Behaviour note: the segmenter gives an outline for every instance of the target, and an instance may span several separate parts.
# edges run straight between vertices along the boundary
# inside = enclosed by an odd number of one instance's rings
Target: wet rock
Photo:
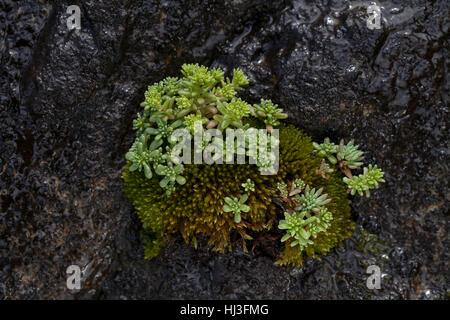
[[[193,4],[189,1],[81,1],[81,30],[67,30],[67,8],[73,1],[0,1],[1,48],[0,112],[0,298],[232,298],[245,299],[268,298],[282,299],[315,298],[409,298],[442,299],[447,295],[448,245],[447,227],[448,213],[448,79],[448,3],[444,1],[381,1],[382,29],[369,30],[366,24],[366,3],[286,1],[209,1],[205,4]],[[289,121],[304,129],[316,138],[353,139],[366,151],[366,161],[379,164],[386,172],[386,183],[368,199],[356,197],[352,202],[355,220],[359,225],[354,236],[321,260],[307,259],[302,269],[275,266],[263,249],[247,255],[239,250],[223,255],[212,252],[202,240],[197,251],[177,240],[167,247],[162,256],[150,261],[145,261],[138,238],[139,222],[122,192],[121,172],[125,154],[133,140],[131,123],[147,85],[170,75],[176,75],[182,63],[193,61],[231,70],[238,65],[250,76],[252,83],[243,95],[255,103],[262,97],[271,98],[289,112]],[[66,267],[77,264],[83,271],[83,288],[75,293],[66,288]],[[372,264],[380,265],[383,275],[382,290],[368,290],[366,286],[366,267]]]

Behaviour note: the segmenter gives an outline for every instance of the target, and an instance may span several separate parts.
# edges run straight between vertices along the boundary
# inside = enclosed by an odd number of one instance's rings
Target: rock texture
[[[448,36],[450,23],[448,1],[381,1],[382,29],[370,30],[366,26],[368,2],[362,1],[184,1],[113,0],[33,1],[0,0],[0,298],[12,299],[35,298],[122,298],[270,298],[279,299],[342,298],[444,299],[448,294],[448,230],[449,190],[448,186],[449,58]],[[252,83],[243,94],[254,103],[262,97],[271,98],[289,112],[289,120],[319,139],[329,136],[336,140],[353,138],[366,152],[366,160],[385,169],[387,182],[368,199],[356,197],[352,202],[354,219],[359,226],[353,237],[320,261],[308,259],[301,269],[274,266],[271,254],[262,248],[249,255],[239,251],[223,255],[211,252],[201,240],[198,251],[177,241],[167,247],[162,256],[150,261],[144,260],[138,237],[139,224],[122,192],[121,172],[125,154],[133,140],[131,125],[147,85],[176,73],[184,62],[197,62],[230,70],[239,65],[250,77]],[[75,293],[66,289],[66,267],[78,264],[83,270],[83,289]],[[367,290],[365,269],[372,264],[380,265],[383,273],[382,290]],[[74,4],[81,8],[81,30],[67,30],[68,6]]]

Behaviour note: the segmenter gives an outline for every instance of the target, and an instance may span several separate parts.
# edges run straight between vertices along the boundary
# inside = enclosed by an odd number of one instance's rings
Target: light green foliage
[[[318,233],[326,231],[331,224],[333,218],[331,213],[324,207],[323,207],[318,215],[314,215],[312,216],[305,211],[295,211],[291,214],[285,211],[285,219],[280,221],[278,228],[287,231],[280,241],[284,242],[292,238],[292,240],[289,245],[292,247],[299,246],[298,250],[302,251],[309,245],[315,244],[312,240],[316,238]]]
[[[154,107],[161,105],[162,101],[161,90],[157,87],[159,86],[152,85],[154,86],[149,86],[148,89],[145,94],[145,104],[149,106]]]
[[[249,84],[249,80],[248,79],[245,75],[242,70],[238,69],[234,69],[233,72],[233,78],[232,83],[237,86],[247,85]]]
[[[285,220],[281,220],[277,228],[286,230],[286,234],[282,237],[281,241],[284,242],[291,238],[295,239],[290,243],[291,248],[298,245],[302,251],[306,246],[313,244],[313,241],[309,239],[311,237],[311,233],[306,228],[317,218],[313,217],[306,218],[306,212],[295,212],[291,214],[285,211]]]
[[[230,126],[237,128],[243,128],[244,126],[241,118],[247,117],[250,113],[251,105],[247,103],[239,98],[234,98],[228,103],[220,103],[216,106],[218,110],[221,114],[214,115],[213,119],[219,123],[219,129],[223,130]]]
[[[316,237],[317,233],[326,231],[331,224],[332,219],[333,221],[333,216],[331,212],[325,207],[322,207],[317,215],[313,216],[317,219],[312,223],[310,224],[309,228],[309,232],[311,232]]]
[[[150,127],[150,124],[148,123],[146,118],[141,116],[139,113],[137,116],[137,119],[133,120],[133,129],[137,131],[137,135],[141,135],[145,130],[146,129]]]
[[[162,148],[157,148],[163,143],[157,140],[153,141],[149,146],[148,143],[148,135],[141,135],[134,143],[125,157],[132,164],[129,168],[130,171],[136,171],[134,170],[144,171],[145,175],[148,179],[152,179],[151,163],[159,163],[163,161],[164,157],[162,153]]]
[[[348,177],[344,177],[344,181],[348,186],[351,191],[351,194],[354,195],[358,192],[358,194],[362,196],[365,191],[366,197],[370,197],[370,193],[369,189],[378,188],[380,182],[386,182],[383,178],[384,174],[382,170],[370,164],[369,167],[365,167],[362,174],[358,176],[353,176],[350,180]]]
[[[342,179],[348,186],[349,192],[353,195],[357,193],[362,196],[365,192],[367,197],[369,197],[370,193],[369,189],[378,188],[378,182],[385,182],[382,178],[384,174],[376,165],[363,168],[363,174],[357,177],[353,177],[350,169],[356,169],[363,166],[364,152],[358,149],[358,145],[355,145],[353,140],[346,144],[341,140],[339,145],[335,145],[327,137],[322,144],[313,143],[315,149],[318,155],[327,159],[333,165],[337,164],[337,167],[347,176]],[[328,179],[329,175],[333,171],[323,160],[319,168],[315,172],[323,177],[323,178]]]
[[[133,127],[136,131],[136,140],[127,156],[127,160],[131,162],[130,170],[136,170],[143,171],[148,179],[153,178],[153,173],[159,165],[163,165],[167,168],[162,175],[160,185],[168,194],[176,190],[176,185],[184,180],[179,174],[175,177],[170,168],[174,165],[171,160],[170,151],[176,142],[170,139],[172,134],[176,129],[185,128],[193,133],[196,121],[200,122],[202,127],[207,129],[217,127],[222,130],[229,128],[248,128],[242,121],[251,116],[252,106],[240,98],[234,97],[249,81],[241,69],[234,69],[232,79],[224,77],[224,71],[219,68],[208,69],[207,67],[196,64],[184,64],[181,71],[183,78],[169,77],[148,87],[145,96],[145,101],[140,104],[145,109],[133,122]],[[194,150],[200,153],[209,142],[202,141],[203,146],[202,150]],[[172,174],[169,179],[168,173]]]
[[[255,104],[252,111],[253,115],[263,120],[266,125],[272,127],[280,125],[279,119],[287,119],[287,114],[283,112],[283,110],[279,108],[277,104],[275,104],[270,100],[261,99],[260,104]]]
[[[174,190],[175,183],[182,185],[186,183],[186,179],[180,174],[183,172],[183,166],[180,164],[174,166],[170,165],[169,166],[159,165],[156,167],[155,172],[159,175],[163,176],[163,179],[159,183],[161,187],[162,188],[170,190]],[[168,192],[169,195],[172,192]]]
[[[293,247],[297,246],[301,252],[308,246],[314,244],[311,238],[316,238],[318,233],[325,231],[330,225],[332,218],[332,214],[326,209],[325,205],[330,203],[331,199],[327,199],[327,194],[322,194],[322,188],[316,191],[315,188],[311,189],[302,179],[295,179],[292,183],[291,192],[286,196],[287,185],[283,183],[278,184],[278,189],[280,190],[285,210],[285,219],[279,222],[278,228],[287,231],[280,241],[284,242],[291,239],[289,246]],[[299,194],[304,188],[304,193],[300,195]]]
[[[147,123],[148,127],[144,130],[139,131],[136,139],[126,156],[126,158],[131,164],[129,168],[130,171],[143,171],[147,180],[153,177],[152,169],[160,175],[166,176],[161,181],[161,187],[166,189],[166,192],[169,193],[175,190],[175,185],[174,181],[182,182],[184,178],[179,175],[182,171],[183,167],[177,166],[174,169],[170,160],[170,146],[171,142],[168,139],[173,131],[183,123],[179,120],[174,122],[169,125],[166,119],[157,117],[152,119],[157,125],[157,127],[150,127],[151,121]],[[173,177],[172,172],[176,168],[177,172],[177,176]],[[166,152],[163,152],[162,145],[165,145]],[[153,141],[150,144],[149,142],[154,135]]]
[[[314,187],[312,190],[307,185],[303,194],[295,197],[297,201],[300,205],[301,210],[309,212],[310,211],[319,212],[321,207],[326,204],[332,200],[327,198],[327,194],[322,194],[323,189],[322,188],[316,191]]]
[[[250,191],[254,192],[255,190],[255,185],[251,179],[247,179],[247,181],[246,182],[242,184],[243,189],[244,187],[245,192],[250,192]]]
[[[166,120],[162,118],[154,118],[155,122],[156,122],[157,126],[156,128],[151,127],[146,129],[144,134],[151,135],[149,136],[154,135],[154,140],[160,140],[163,138],[168,139],[172,134],[174,130],[182,125],[184,123],[180,120],[178,120],[170,124],[168,124],[167,120]]]
[[[182,97],[176,98],[176,100],[177,108],[180,110],[188,110],[192,108],[193,103],[191,100],[184,96],[180,96]]]
[[[319,144],[313,141],[313,145],[319,156],[327,158],[330,163],[335,164],[337,163],[337,158],[336,160],[335,154],[338,150],[338,146],[332,142],[331,143],[329,138],[325,138],[323,143]]]
[[[358,145],[354,145],[352,140],[348,143],[346,145],[342,139],[338,147],[337,155],[337,159],[340,163],[340,167],[346,167],[350,169],[355,169],[361,166],[364,163],[360,161],[362,161],[364,157],[363,156],[364,153],[358,149]]]
[[[250,207],[244,203],[248,200],[248,194],[242,194],[239,199],[235,197],[236,198],[230,199],[232,198],[226,197],[224,198],[225,203],[223,207],[223,211],[226,212],[233,212],[234,214],[234,220],[237,224],[241,222],[241,212],[248,212],[250,211]]]
[[[285,197],[289,196],[288,195],[287,186],[285,183],[281,182],[277,183],[277,188],[282,196]]]
[[[184,124],[187,129],[192,132],[194,132],[194,125],[196,121],[201,121],[202,124],[204,124],[208,121],[205,119],[203,119],[201,114],[190,114],[184,117]]]
[[[292,195],[292,191],[293,193],[295,189],[296,190],[300,191],[304,189],[306,185],[304,181],[301,179],[295,179],[293,183],[292,190],[290,195]]]

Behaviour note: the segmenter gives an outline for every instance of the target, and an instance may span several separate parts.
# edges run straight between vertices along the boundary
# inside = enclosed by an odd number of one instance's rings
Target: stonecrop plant
[[[342,139],[339,145],[332,143],[329,138],[325,138],[324,142],[320,144],[314,142],[313,145],[319,156],[321,156],[328,160],[332,165],[336,165],[345,175],[343,181],[348,185],[348,192],[355,196],[356,192],[363,197],[364,191],[368,198],[370,195],[370,189],[377,188],[379,187],[379,182],[386,182],[383,178],[384,174],[383,171],[376,166],[369,165],[368,167],[363,167],[363,173],[357,176],[353,176],[351,169],[358,169],[363,165],[364,153],[363,151],[359,150],[357,145],[354,145],[354,141],[350,141],[346,145]],[[321,167],[317,172],[327,179],[327,173],[332,172],[332,169],[323,161]]]
[[[286,234],[281,239],[282,242],[292,238],[290,245],[291,247],[298,246],[302,250],[314,242],[309,238],[316,238],[318,232],[323,232],[327,230],[332,219],[332,215],[324,206],[332,200],[327,198],[327,194],[322,194],[323,189],[316,190],[311,188],[301,179],[297,179],[292,182],[291,192],[287,193],[287,185],[283,183],[278,183],[278,188],[283,201],[285,202],[287,210],[284,214],[286,219],[279,221],[278,228],[286,230]]]
[[[321,144],[313,143],[310,137],[297,128],[281,123],[288,115],[270,100],[261,99],[259,104],[250,104],[236,94],[250,81],[240,69],[234,69],[229,78],[221,68],[209,68],[195,64],[184,64],[181,71],[182,78],[169,77],[148,87],[141,110],[132,124],[137,137],[125,157],[127,161],[123,175],[126,195],[131,201],[142,223],[141,237],[146,258],[156,257],[164,246],[179,235],[187,242],[192,241],[197,247],[197,236],[202,235],[208,239],[208,244],[218,251],[231,250],[239,241],[245,251],[248,243],[256,237],[276,238],[284,244],[284,249],[279,254],[276,264],[301,266],[305,254],[318,259],[351,235],[354,225],[350,218],[349,193],[369,196],[369,189],[377,188],[383,177],[383,172],[375,166],[368,165],[359,176],[353,176],[351,171],[362,167],[363,154],[353,142],[336,144],[327,139]],[[256,135],[257,146],[268,146],[269,151],[280,149],[278,157],[263,157],[253,149],[247,135],[242,145],[234,143],[228,145],[223,137],[211,135],[207,129],[219,129],[228,139],[229,129],[258,130],[268,132],[268,137]],[[201,163],[183,163],[172,156],[179,153],[178,144],[197,132],[201,129],[200,145],[186,151],[193,156],[201,154],[205,161]],[[230,151],[233,158],[241,156],[250,161],[239,163],[226,161]],[[277,170],[273,170],[275,161],[279,161]],[[269,169],[270,174],[262,174],[264,169]]]

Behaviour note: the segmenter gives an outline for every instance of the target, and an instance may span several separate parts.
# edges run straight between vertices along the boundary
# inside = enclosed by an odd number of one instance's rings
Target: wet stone
[[[67,24],[69,1],[22,1],[0,0],[1,59],[0,100],[0,298],[119,298],[219,298],[248,299],[363,298],[367,299],[402,298],[445,299],[448,295],[448,251],[447,226],[449,206],[448,171],[448,53],[449,1],[382,1],[382,28],[367,29],[365,4],[350,5],[345,1],[224,1],[200,6],[188,1],[130,1],[108,0],[85,1],[81,9],[81,29],[68,31]],[[352,198],[353,217],[358,226],[353,236],[320,260],[306,259],[302,270],[275,266],[263,249],[248,255],[239,250],[223,255],[213,252],[201,238],[197,250],[178,239],[166,247],[160,257],[146,262],[138,237],[139,222],[122,191],[121,169],[125,163],[124,155],[134,139],[131,125],[148,84],[176,74],[184,62],[196,62],[229,70],[240,66],[250,78],[252,84],[240,94],[257,103],[261,97],[270,98],[289,112],[289,122],[305,130],[315,138],[352,139],[366,151],[366,161],[384,168],[386,182],[368,198]],[[75,264],[85,271],[81,290],[73,294],[66,286],[66,268]],[[384,275],[380,290],[368,290],[366,284],[368,264],[378,264]]]

